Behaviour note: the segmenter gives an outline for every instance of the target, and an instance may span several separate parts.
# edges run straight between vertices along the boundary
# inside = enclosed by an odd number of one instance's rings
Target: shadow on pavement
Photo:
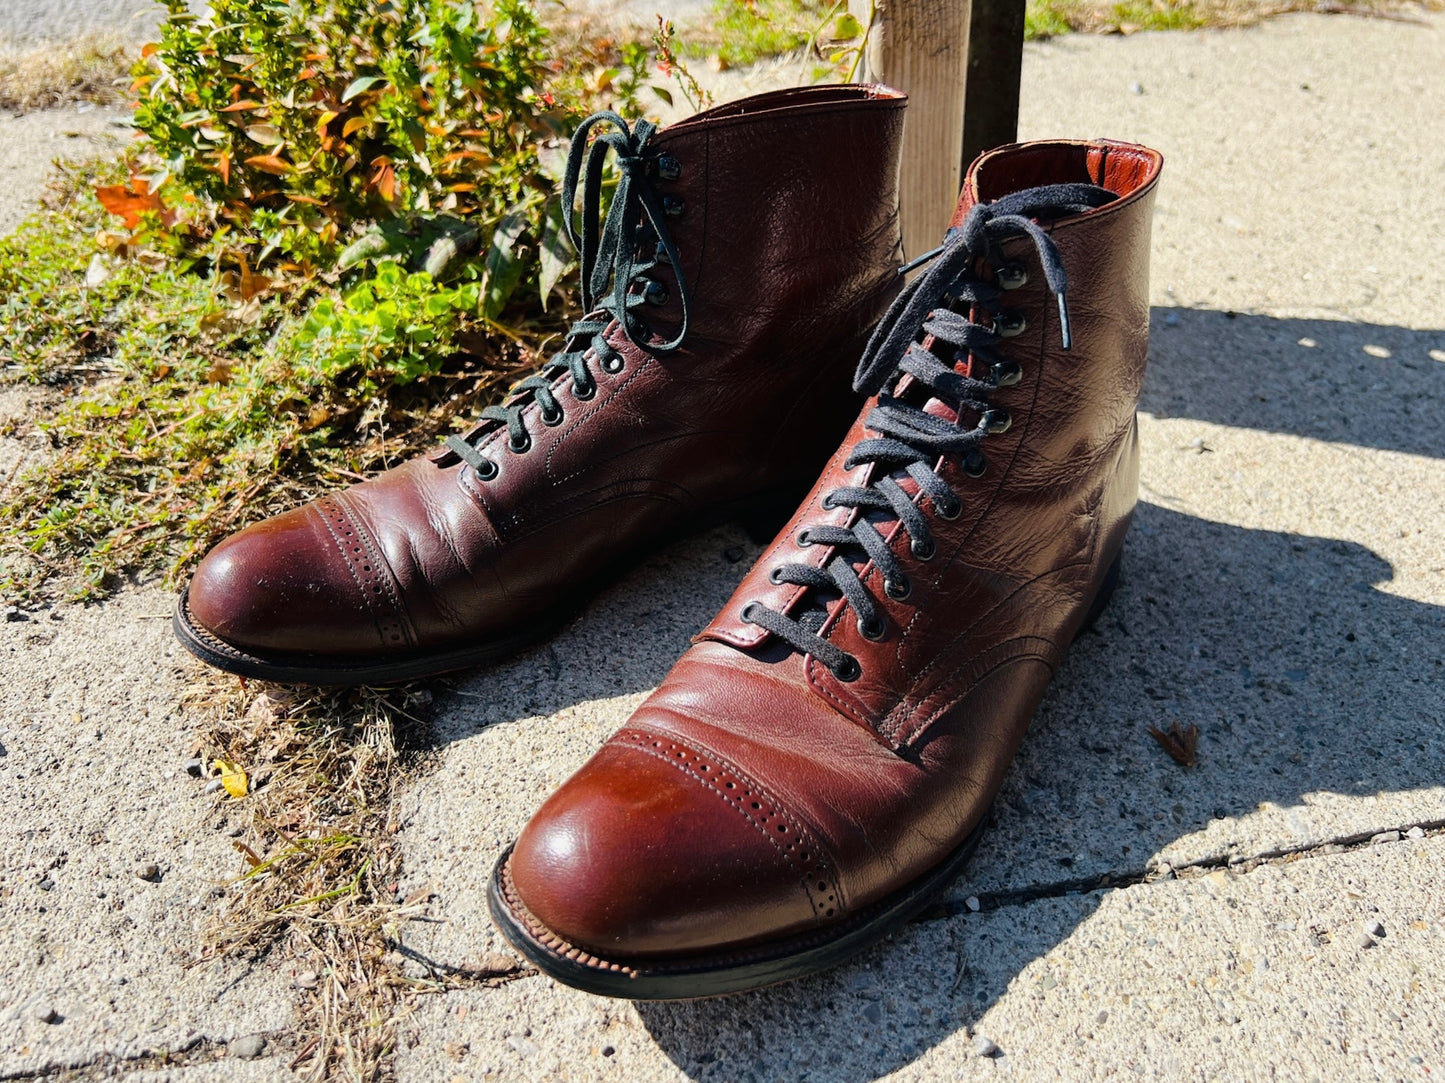
[[[899,1069],[983,1015],[1026,965],[1068,937],[1100,904],[1098,891],[1012,907],[971,925],[962,897],[1008,893],[1143,869],[1163,851],[1194,860],[1324,842],[1342,818],[1334,797],[1381,796],[1376,816],[1390,817],[1387,797],[1438,786],[1445,773],[1440,686],[1445,677],[1445,609],[1390,594],[1391,564],[1355,542],[1233,527],[1141,502],[1126,552],[1124,581],[1100,624],[1076,644],[1045,699],[996,804],[989,831],[967,874],[932,920],[919,922],[849,965],[804,981],[723,1000],[635,1006],[642,1023],[677,1067],[695,1079],[762,1080],[788,1065],[788,1078],[862,1081]],[[1445,333],[1313,320],[1283,320],[1192,310],[1156,309],[1144,411],[1426,456],[1445,457],[1439,402],[1445,399],[1445,365],[1429,352],[1445,349]],[[726,528],[669,551],[609,591],[551,645],[457,685],[472,706],[444,711],[437,740],[462,740],[483,725],[556,712],[578,702],[640,692],[659,682],[692,633],[721,605],[759,548]],[[1199,766],[1185,771],[1166,757],[1145,732],[1176,720],[1200,727]]]
[[[1151,314],[1150,364],[1140,408],[1158,417],[1185,417],[1221,424],[1432,457],[1445,457],[1445,330],[1416,330],[1352,322],[1274,318],[1197,309],[1155,308]]]
[[[1143,868],[1153,856],[1187,835],[1272,803],[1301,843],[1326,840],[1308,803],[1318,795],[1372,795],[1438,786],[1445,770],[1440,694],[1445,646],[1445,610],[1383,593],[1391,567],[1362,546],[1326,539],[1240,529],[1141,504],[1126,555],[1125,579],[1099,627],[1076,644],[1038,714],[995,808],[994,823],[941,919],[919,922],[849,966],[812,979],[721,1001],[636,1005],[640,1018],[677,1067],[697,1079],[763,1079],[762,1067],[789,1064],[796,1079],[867,1080],[896,1070],[985,1013],[1026,965],[1062,941],[1099,905],[1099,892],[993,913],[982,940],[959,901],[964,895],[1008,892]],[[1199,766],[1187,772],[1170,761],[1146,734],[1146,727],[1193,720],[1201,730]],[[1015,935],[995,935],[1009,913],[1019,921]]]

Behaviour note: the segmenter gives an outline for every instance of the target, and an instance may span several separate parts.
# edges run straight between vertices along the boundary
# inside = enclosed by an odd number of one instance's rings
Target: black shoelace
[[[1022,368],[999,352],[1000,343],[1024,330],[1022,319],[999,312],[1003,294],[1027,281],[1023,268],[1001,262],[998,245],[1006,238],[1023,234],[1034,242],[1048,286],[1057,299],[1063,348],[1072,346],[1066,301],[1067,277],[1057,246],[1035,219],[1053,219],[1085,212],[1117,198],[1108,190],[1089,184],[1060,184],[1029,189],[972,208],[962,226],[950,230],[943,246],[913,264],[933,259],[932,266],[899,296],[872,336],[856,371],[854,389],[879,398],[864,424],[871,435],[853,447],[843,467],[874,466],[866,485],[835,488],[822,499],[825,508],[849,507],[859,512],[852,526],[810,525],[799,533],[800,544],[832,546],[835,553],[823,567],[789,562],[773,571],[772,582],[806,587],[815,592],[799,601],[796,619],[753,601],[743,610],[742,619],[767,630],[801,653],[813,656],[843,681],[856,680],[862,671],[857,659],[819,635],[830,603],[840,596],[855,615],[863,638],[878,641],[887,633],[881,607],[859,577],[870,560],[882,575],[883,592],[895,600],[907,599],[913,587],[884,536],[892,522],[900,523],[918,560],[929,560],[937,550],[927,515],[898,481],[910,477],[941,519],[955,519],[963,509],[960,498],[936,471],[942,458],[957,458],[965,475],[979,477],[988,466],[981,446],[986,438],[1009,428],[1009,415],[989,402],[995,389],[1019,382]],[[922,409],[930,396],[954,409],[958,421],[949,421]],[[974,273],[980,259],[997,269],[996,282],[987,281]],[[974,309],[996,314],[989,324],[974,323],[967,314]],[[971,354],[974,363],[965,377],[953,365]],[[935,339],[932,350],[920,345],[920,330]],[[964,417],[978,418],[965,429]]]
[[[512,452],[524,453],[532,443],[522,413],[531,400],[537,402],[541,421],[550,427],[563,421],[563,407],[552,391],[552,383],[564,372],[571,373],[574,398],[586,401],[596,394],[596,382],[586,363],[592,357],[609,373],[621,372],[623,360],[603,336],[614,318],[634,345],[657,354],[678,349],[687,334],[690,300],[676,247],[665,225],[666,210],[649,183],[648,174],[660,164],[644,152],[657,127],[639,119],[633,129],[616,113],[603,111],[590,116],[576,129],[569,152],[562,187],[564,230],[579,254],[583,318],[575,322],[566,336],[566,346],[533,375],[514,386],[505,405],[486,407],[476,427],[464,436],[449,436],[444,444],[484,480],[496,475],[498,467],[475,448],[478,439],[493,429],[487,422],[505,423]],[[670,341],[654,341],[636,309],[641,304],[666,302],[666,286],[645,276],[663,259],[673,267],[681,309],[681,323]],[[599,226],[604,165],[609,153],[615,155],[620,178],[604,222]],[[582,225],[576,227],[573,210],[580,180],[582,185]],[[588,134],[597,125],[608,125],[615,130],[602,132],[589,146]],[[677,162],[664,158],[663,169],[679,170]],[[639,280],[647,283],[641,291],[632,288]]]

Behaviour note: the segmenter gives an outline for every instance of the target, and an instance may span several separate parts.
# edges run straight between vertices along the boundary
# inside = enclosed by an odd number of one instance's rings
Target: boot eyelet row
[[[781,568],[774,567],[769,574],[769,581],[775,585],[783,585],[784,581],[781,577]]]
[[[1004,387],[1013,386],[1019,383],[1022,377],[1022,367],[1016,362],[1007,360],[992,364],[990,374],[991,382],[997,387]]]
[[[1028,282],[1029,277],[1025,268],[1019,264],[1011,263],[999,268],[996,275],[998,285],[1005,290],[1012,290],[1020,288]]]
[[[625,359],[620,355],[614,355],[614,356],[603,360],[601,364],[602,369],[606,372],[614,375],[622,372],[625,367]]]
[[[994,407],[984,411],[977,426],[989,435],[996,435],[1007,431],[1011,426],[1011,415],[1005,410]]]
[[[497,477],[499,473],[499,468],[496,463],[487,459],[483,459],[481,469],[474,468],[474,473],[477,478],[482,481],[488,481]]]
[[[882,619],[876,616],[870,619],[859,618],[857,622],[857,630],[862,637],[868,640],[876,642],[882,640],[886,633],[886,627]]]
[[[921,561],[927,561],[932,559],[936,553],[936,544],[931,540],[913,538],[910,543],[910,549],[913,555]]]
[[[555,427],[563,421],[565,416],[564,411],[559,407],[556,411],[548,411],[544,410],[540,411],[540,417],[544,425],[548,427]]]
[[[509,439],[508,446],[511,451],[516,454],[522,454],[530,450],[532,443],[530,435],[526,435],[519,441]]]
[[[589,384],[584,387],[578,386],[574,384],[573,391],[573,396],[576,401],[588,401],[594,398],[598,389],[595,384]]]
[[[941,519],[951,521],[957,519],[961,512],[961,503],[954,498],[934,498],[933,503],[935,514]]]
[[[911,583],[907,576],[894,577],[885,577],[883,586],[884,592],[888,597],[896,601],[906,600],[911,594]]]
[[[796,543],[799,548],[806,548],[814,544],[807,529],[801,529],[796,537]]]
[[[842,662],[830,671],[838,680],[846,683],[850,683],[857,680],[861,675],[861,667],[855,658],[846,655]]]
[[[994,324],[995,333],[1002,338],[1010,338],[1015,337],[1023,333],[1027,326],[1027,321],[1023,316],[1013,313],[1002,313],[995,317]]]

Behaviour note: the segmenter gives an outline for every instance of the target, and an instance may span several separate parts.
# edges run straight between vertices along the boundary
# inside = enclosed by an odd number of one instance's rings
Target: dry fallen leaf
[[[233,762],[222,759],[215,759],[212,765],[213,770],[219,771],[222,785],[232,797],[239,798],[246,796],[248,789],[248,779],[244,770],[238,765]]]
[[[1181,766],[1192,767],[1196,765],[1197,759],[1196,752],[1199,733],[1197,726],[1191,722],[1181,729],[1178,722],[1173,721],[1168,732],[1162,731],[1154,727],[1149,727],[1148,732],[1165,751]]]

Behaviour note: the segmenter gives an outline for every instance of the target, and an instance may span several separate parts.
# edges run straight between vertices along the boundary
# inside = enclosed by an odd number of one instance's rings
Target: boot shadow
[[[1285,319],[1200,309],[1154,308],[1151,313],[1150,363],[1139,408],[1158,417],[1184,417],[1221,424],[1440,458],[1445,452],[1445,330],[1413,330],[1400,327],[1315,319]]]
[[[466,739],[487,726],[549,716],[575,704],[637,693],[657,686],[700,628],[721,608],[762,549],[739,525],[724,525],[663,550],[627,574],[590,601],[582,613],[554,637],[501,664],[454,678],[441,684],[441,707],[431,720],[431,741],[438,745]]]
[[[1105,617],[1075,644],[1029,731],[993,811],[988,831],[964,878],[924,917],[848,965],[802,981],[720,1000],[636,1005],[639,1018],[672,1061],[693,1079],[762,1080],[786,1064],[790,1080],[868,1080],[895,1071],[983,1015],[1027,965],[1065,939],[1098,908],[1106,874],[1117,881],[1177,851],[1176,863],[1258,853],[1257,831],[1278,838],[1281,813],[1293,847],[1326,841],[1335,797],[1415,792],[1439,785],[1445,747],[1438,725],[1445,644],[1445,609],[1388,594],[1391,565],[1357,543],[1227,526],[1141,503],[1126,551],[1123,581]],[[1180,768],[1146,733],[1173,720],[1196,723],[1201,731],[1196,768]],[[1277,807],[1264,827],[1252,821],[1264,802]],[[964,902],[969,896],[983,897],[981,922]]]
[[[1445,365],[1431,351],[1445,358],[1445,332],[1322,320],[1279,319],[1206,310],[1155,308],[1151,315],[1151,360],[1140,408],[1159,417],[1185,416],[1210,422],[1445,458]],[[464,739],[484,726],[553,713],[577,703],[655,688],[698,630],[719,610],[762,548],[735,525],[712,530],[657,554],[604,591],[558,634],[506,663],[460,675],[443,684],[456,698],[435,716],[432,738],[438,745]]]

